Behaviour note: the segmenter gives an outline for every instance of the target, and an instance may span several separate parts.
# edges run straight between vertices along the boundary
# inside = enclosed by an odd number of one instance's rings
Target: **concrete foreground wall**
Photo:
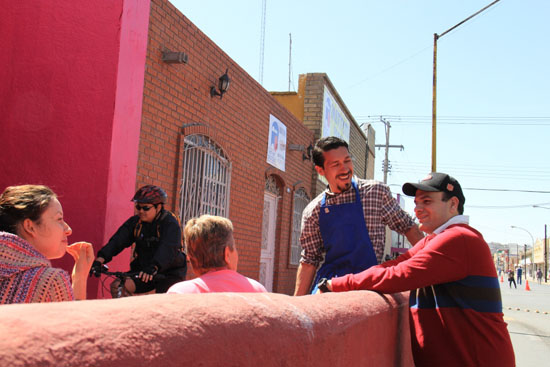
[[[131,298],[43,304],[6,305],[0,306],[0,366],[164,366],[321,366],[412,366],[408,317],[407,293],[383,296],[373,292],[359,291],[345,293],[295,297],[278,294],[245,294],[239,293],[188,295],[151,295]]]

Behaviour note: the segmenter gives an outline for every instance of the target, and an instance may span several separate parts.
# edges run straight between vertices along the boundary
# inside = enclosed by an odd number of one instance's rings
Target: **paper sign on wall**
[[[270,115],[268,141],[267,162],[282,171],[285,171],[286,147],[286,126],[275,117],[272,115]]]
[[[328,89],[325,84],[324,90],[323,105],[322,128],[322,137],[335,136],[344,140],[349,143],[350,127],[350,122]]]

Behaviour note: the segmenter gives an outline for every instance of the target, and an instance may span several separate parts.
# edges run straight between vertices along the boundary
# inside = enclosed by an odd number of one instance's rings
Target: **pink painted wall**
[[[57,192],[63,205],[66,219],[74,231],[69,241],[85,240],[92,242],[96,249],[103,245],[119,224],[133,212],[129,201],[135,190],[135,182],[142,96],[143,76],[150,0],[111,0],[58,2],[53,6],[49,0],[20,0],[3,3],[0,27],[0,114],[0,136],[2,143],[0,158],[0,191],[10,185],[33,183],[46,184]],[[73,261],[67,256],[53,264],[70,270]],[[97,295],[97,280],[89,284],[89,295]]]
[[[147,47],[150,7],[150,0],[125,0],[121,19],[120,50],[118,63],[117,84],[110,156],[110,162],[108,176],[107,203],[104,234],[102,244],[105,244],[122,223],[133,213],[133,205],[130,201],[135,192],[140,131],[141,124],[145,61]],[[128,249],[110,263],[111,270],[129,271],[129,259],[130,253]],[[105,292],[98,288],[98,296],[102,297]]]

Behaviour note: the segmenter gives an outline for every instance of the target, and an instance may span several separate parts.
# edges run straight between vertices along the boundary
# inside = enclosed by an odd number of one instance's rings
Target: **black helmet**
[[[145,185],[138,190],[135,194],[132,200],[137,203],[156,204],[160,203],[165,204],[167,201],[167,194],[163,189],[158,186],[152,185]]]

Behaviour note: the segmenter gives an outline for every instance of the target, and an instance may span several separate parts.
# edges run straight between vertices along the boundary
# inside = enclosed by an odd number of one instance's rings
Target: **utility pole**
[[[527,244],[523,244],[523,260],[525,264],[525,267],[523,271],[527,272]],[[527,273],[525,273],[525,280],[527,280]]]
[[[466,22],[495,4],[501,0],[495,0],[490,4],[486,6],[482,9],[440,34],[434,33],[433,60],[433,73],[432,96],[432,165],[431,165],[433,173],[437,170],[436,165],[436,109],[437,104],[436,100],[437,82],[437,43],[438,39],[442,37],[449,32],[453,30]]]
[[[544,248],[544,266],[545,272],[544,270],[545,276],[545,283],[547,283],[548,279],[548,262],[547,235],[547,226],[545,223],[545,229]]]
[[[381,116],[380,115],[380,120],[385,126],[385,131],[386,141],[384,145],[375,145],[375,147],[380,148],[384,147],[385,149],[385,157],[383,165],[384,177],[384,183],[387,183],[387,176],[389,169],[390,171],[389,158],[388,160],[389,154],[389,148],[400,148],[401,150],[405,150],[404,149],[403,145],[390,145],[389,142],[390,131],[391,125],[389,121]]]

